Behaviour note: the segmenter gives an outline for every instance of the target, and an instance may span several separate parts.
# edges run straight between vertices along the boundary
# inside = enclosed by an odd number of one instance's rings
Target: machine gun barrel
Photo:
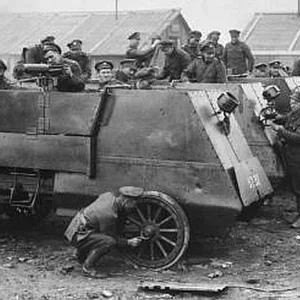
[[[64,68],[63,64],[47,65],[49,64],[23,64],[22,68],[23,68],[24,73],[29,74],[33,76],[53,76],[53,77],[61,75],[64,72]]]

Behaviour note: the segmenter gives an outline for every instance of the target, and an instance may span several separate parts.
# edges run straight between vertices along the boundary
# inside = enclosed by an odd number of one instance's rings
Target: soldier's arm
[[[136,49],[129,49],[126,53],[127,58],[131,58],[134,59],[138,58],[142,58],[154,52],[155,47],[151,47],[149,48],[144,50]]]
[[[298,129],[296,131],[292,131],[288,130],[281,126],[280,127],[278,131],[278,136],[284,139],[287,143],[287,144],[292,145],[300,145],[300,128],[296,128]]]
[[[249,45],[243,44],[243,49],[246,59],[247,57],[248,63],[248,68],[249,72],[252,72],[253,71],[254,61],[254,57],[249,47],[247,46]]]
[[[195,81],[196,77],[196,64],[197,58],[193,60],[182,73],[182,78],[184,79],[188,78],[187,79],[192,82]]]

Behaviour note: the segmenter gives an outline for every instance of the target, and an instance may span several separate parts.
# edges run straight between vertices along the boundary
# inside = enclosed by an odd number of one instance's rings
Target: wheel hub
[[[143,236],[148,239],[150,239],[156,236],[157,236],[157,235],[159,231],[158,227],[154,224],[147,224],[143,229]]]

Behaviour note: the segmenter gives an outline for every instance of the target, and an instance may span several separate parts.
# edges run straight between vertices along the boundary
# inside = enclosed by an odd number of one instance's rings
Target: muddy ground
[[[101,262],[101,270],[110,276],[106,279],[92,279],[81,276],[80,265],[72,259],[73,249],[65,243],[62,237],[63,230],[67,223],[63,220],[56,217],[50,216],[34,227],[19,226],[2,217],[0,227],[0,300],[25,300],[38,299],[42,300],[63,299],[209,299],[300,299],[300,230],[291,229],[288,221],[292,219],[295,214],[295,204],[290,193],[282,188],[274,194],[272,202],[268,205],[262,206],[250,221],[238,221],[222,238],[215,238],[205,239],[192,244],[184,260],[177,266],[170,270],[158,272],[137,268],[124,260],[118,252],[112,253]],[[192,293],[180,292],[168,293],[164,291],[155,293],[138,289],[139,285],[144,281],[157,282],[174,282],[200,284],[223,284],[228,287],[224,292],[213,294]]]

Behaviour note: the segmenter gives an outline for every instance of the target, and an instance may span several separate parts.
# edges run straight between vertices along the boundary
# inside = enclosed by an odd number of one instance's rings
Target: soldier
[[[211,83],[222,83],[226,82],[226,70],[224,65],[222,61],[221,61],[215,57],[215,49],[213,43],[209,42],[202,44],[200,49],[202,54],[192,61],[188,67],[184,72],[184,73],[188,78],[190,82]]]
[[[109,192],[102,194],[92,203],[78,213],[73,219],[65,232],[65,236],[70,243],[77,248],[76,256],[80,263],[83,263],[82,267],[82,271],[85,276],[96,278],[106,278],[105,274],[97,272],[96,267],[97,262],[113,248],[117,246],[123,246],[136,247],[142,242],[141,238],[137,237],[126,239],[119,237],[118,230],[122,225],[127,213],[134,208],[135,198],[141,195],[143,190],[139,188],[129,187],[121,187],[117,196]]]
[[[156,77],[158,79],[164,79],[168,78],[169,81],[175,80],[179,80],[181,77],[182,72],[187,68],[191,60],[189,54],[182,50],[177,48],[172,40],[163,40],[165,41],[161,41],[161,50],[164,52],[165,56],[165,63],[163,68]]]
[[[67,45],[70,50],[64,53],[62,57],[67,58],[78,62],[82,70],[82,76],[81,74],[82,79],[86,82],[91,76],[90,59],[87,53],[83,52],[82,49],[82,41],[79,39],[74,39],[73,41],[67,44]]]
[[[224,49],[222,59],[224,62],[229,74],[237,75],[242,74],[253,71],[254,59],[253,55],[249,47],[243,42],[239,41],[240,31],[234,29],[229,31],[231,38],[231,42],[227,43]]]
[[[298,87],[292,94],[290,98],[291,111],[285,115],[277,118],[274,122],[270,122],[271,128],[277,132],[277,137],[280,141],[281,147],[281,152],[283,152],[288,178],[292,191],[296,198],[297,210],[297,215],[291,226],[294,228],[300,228],[300,87]]]
[[[259,63],[254,66],[254,69],[253,73],[254,77],[269,77],[269,75],[268,64],[264,63]]]
[[[143,49],[138,49],[140,42],[140,34],[139,32],[135,32],[128,37],[129,43],[129,47],[127,51],[126,52],[126,57],[130,59],[135,59],[135,66],[138,68],[148,67],[156,48],[160,41],[160,39],[155,39],[149,48],[142,50]]]
[[[81,69],[78,63],[69,59],[61,57],[59,49],[55,44],[50,44],[44,49],[45,53],[44,57],[47,63],[51,65],[63,65],[63,73],[57,77],[57,90],[64,92],[79,92],[84,90],[85,85],[81,77]]]
[[[10,89],[12,86],[9,80],[5,77],[5,73],[7,69],[7,67],[3,60],[1,58],[0,61],[0,89]]]
[[[115,74],[116,79],[125,83],[132,85],[134,85],[135,79],[136,81],[135,74],[137,70],[137,69],[135,66],[135,60],[133,59],[125,59],[120,62],[120,66],[118,70],[116,72],[116,76]]]
[[[221,33],[218,31],[211,31],[207,36],[206,42],[212,42],[215,48],[215,54],[216,58],[221,59],[223,54],[224,48],[224,46],[222,44],[218,43]]]
[[[269,62],[269,76],[273,78],[280,77],[287,77],[288,75],[283,69],[283,67],[281,63],[282,62],[278,60],[274,60]]]
[[[113,63],[110,61],[102,60],[104,61],[100,61],[95,64],[95,70],[97,71],[99,82],[99,90],[103,90],[106,86],[111,85],[124,85],[124,83],[118,80],[113,77],[113,72],[112,72],[114,67]]]
[[[190,32],[187,44],[186,44],[181,48],[190,55],[191,59],[198,57],[199,53],[199,43],[201,39],[202,35],[203,34],[199,31],[195,30]]]

